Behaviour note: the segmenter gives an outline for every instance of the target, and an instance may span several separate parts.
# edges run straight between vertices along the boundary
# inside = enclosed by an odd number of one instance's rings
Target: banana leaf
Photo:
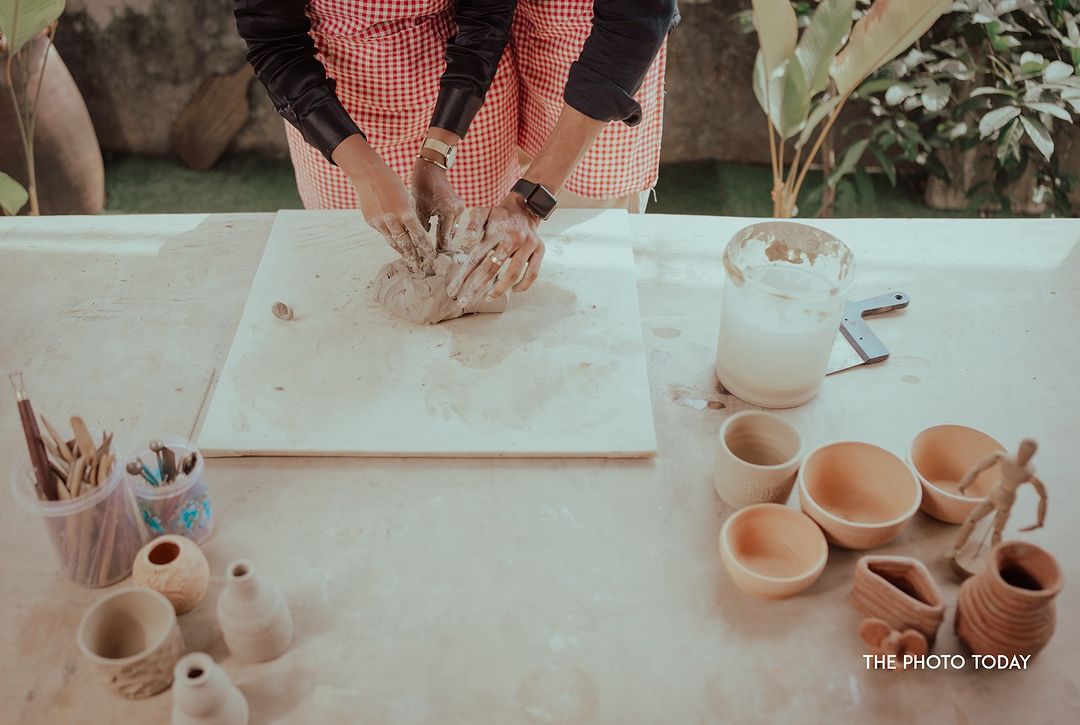
[[[831,73],[840,94],[845,95],[855,89],[865,78],[906,49],[922,36],[951,5],[950,0],[876,0],[869,11],[854,25],[848,43],[835,59]]]
[[[5,173],[0,172],[0,210],[4,214],[13,216],[17,214],[26,203],[28,199],[28,192],[14,179]]]
[[[0,0],[0,32],[7,40],[9,53],[15,55],[30,40],[56,20],[64,10],[65,0]]]
[[[797,35],[797,22],[794,10],[789,0],[753,0],[753,23],[758,35],[759,44],[763,57],[763,64],[770,72],[780,67],[791,55],[796,47]]]

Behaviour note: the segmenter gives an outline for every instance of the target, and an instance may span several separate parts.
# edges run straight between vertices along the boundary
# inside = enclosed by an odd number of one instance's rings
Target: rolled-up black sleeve
[[[577,61],[571,65],[564,93],[564,102],[590,118],[603,121],[622,121],[631,127],[641,122],[641,107],[633,98],[669,32],[679,20],[676,0],[595,0],[592,30]]]
[[[347,136],[362,133],[341,103],[335,92],[335,81],[327,77],[324,66],[317,60],[314,43],[310,35],[310,21],[305,12],[307,0],[235,0],[234,13],[238,31],[248,46],[246,58],[265,87],[279,114],[299,130],[307,141],[333,163],[331,153]]]
[[[440,81],[440,90],[430,126],[449,130],[463,138],[482,104],[496,73],[500,59],[508,42],[516,0],[459,0],[454,15],[458,31],[448,42],[445,55],[446,67]]]

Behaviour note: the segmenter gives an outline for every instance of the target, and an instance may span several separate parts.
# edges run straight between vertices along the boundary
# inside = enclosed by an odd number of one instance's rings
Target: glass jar
[[[771,221],[752,225],[737,232],[724,250],[723,261],[726,275],[715,367],[720,383],[730,392],[750,404],[771,408],[786,408],[800,405],[816,397],[823,383],[832,346],[836,338],[849,291],[855,280],[854,257],[845,244],[823,230],[795,222]]]

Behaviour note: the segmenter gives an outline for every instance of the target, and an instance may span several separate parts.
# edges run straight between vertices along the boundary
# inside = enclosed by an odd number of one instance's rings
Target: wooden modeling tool
[[[21,371],[8,376],[15,391],[17,403],[37,487],[42,494],[49,500],[55,500],[59,496],[57,483],[51,474],[48,459],[48,455],[38,427],[31,403],[23,381],[23,377]]]

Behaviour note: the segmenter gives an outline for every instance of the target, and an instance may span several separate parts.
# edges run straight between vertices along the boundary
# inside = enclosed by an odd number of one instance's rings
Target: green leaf
[[[800,148],[809,142],[815,128],[827,117],[831,114],[840,101],[840,97],[834,97],[822,102],[817,103],[812,110],[795,143],[795,148]]]
[[[869,139],[862,139],[850,145],[845,151],[835,169],[831,172],[826,181],[827,185],[831,187],[835,187],[838,181],[846,175],[853,171],[869,144]]]
[[[797,57],[792,56],[766,78],[764,64],[763,53],[759,51],[754,68],[754,92],[761,107],[769,112],[771,122],[782,138],[788,138],[802,130],[809,112],[809,96],[804,87],[805,80]]]
[[[895,165],[891,158],[890,159],[879,146],[873,144],[870,148],[871,153],[876,157],[891,185],[895,188],[897,179]]]
[[[22,185],[10,176],[3,172],[0,172],[0,207],[4,214],[12,216],[16,215],[26,203],[29,197],[27,192]]]
[[[922,103],[926,110],[932,112],[942,111],[949,101],[950,91],[948,84],[938,83],[933,83],[922,93],[921,98]]]
[[[991,110],[980,119],[979,125],[980,137],[986,138],[999,130],[1020,114],[1020,109],[1014,106],[1006,106]]]
[[[859,199],[860,206],[873,207],[876,203],[876,194],[872,178],[864,167],[858,167],[855,171],[854,180]]]
[[[845,95],[855,88],[864,79],[887,62],[893,59],[923,35],[950,6],[950,0],[876,0],[869,11],[854,25],[848,42],[834,62],[831,73],[841,95]]]
[[[8,40],[8,53],[15,55],[30,40],[56,20],[64,10],[65,0],[0,0],[0,33]]]
[[[1049,130],[1037,119],[1021,115],[1020,121],[1024,129],[1035,145],[1047,160],[1049,161],[1053,154],[1055,145]]]
[[[969,97],[974,97],[984,95],[1004,95],[1013,98],[1017,98],[1017,93],[1011,90],[985,86],[975,88],[969,93]]]
[[[1041,113],[1045,113],[1061,120],[1071,123],[1072,118],[1068,111],[1056,104],[1047,102],[1034,102],[1025,104],[1028,108]]]
[[[753,0],[753,24],[757,31],[760,49],[763,55],[764,67],[770,71],[779,68],[794,52],[798,35],[796,16],[789,0]]]
[[[1043,77],[1046,82],[1059,82],[1072,75],[1074,71],[1073,67],[1069,64],[1055,60],[1049,64],[1043,72]]]
[[[805,85],[811,96],[825,89],[829,79],[829,67],[851,27],[855,0],[823,0],[817,7],[812,16],[809,26],[804,30],[795,50],[795,54],[806,76]]]

